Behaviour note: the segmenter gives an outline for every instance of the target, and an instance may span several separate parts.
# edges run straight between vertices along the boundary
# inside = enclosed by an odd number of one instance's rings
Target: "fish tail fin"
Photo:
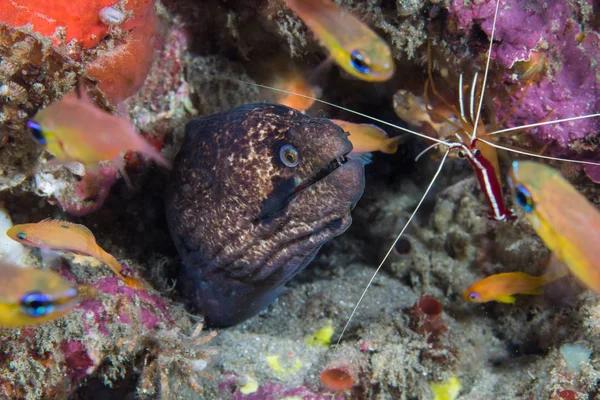
[[[157,150],[149,143],[140,136],[139,138],[140,142],[139,148],[136,150],[152,159],[158,164],[168,169],[172,168],[172,163],[168,160]]]
[[[557,269],[548,271],[543,275],[541,277],[542,281],[542,285],[546,285],[551,283],[562,278],[567,275],[569,273],[568,269],[564,268],[559,268]]]
[[[123,276],[119,274],[124,283],[128,286],[135,289],[143,289],[144,287],[143,283],[139,280],[135,278],[127,276],[128,277],[123,277]]]
[[[383,153],[392,154],[396,153],[397,150],[399,145],[406,139],[407,135],[402,135],[391,138],[385,140],[381,150]]]
[[[116,258],[109,253],[104,250],[99,246],[97,246],[97,257],[103,262],[116,274],[122,279],[124,279],[120,272],[121,272],[123,268],[120,263],[116,259]]]
[[[102,252],[101,259],[117,276],[121,280],[128,286],[135,289],[143,289],[144,287],[143,283],[139,280],[133,277],[125,276],[121,273],[123,269],[122,265],[116,260],[116,258],[109,253],[98,247],[100,252]]]

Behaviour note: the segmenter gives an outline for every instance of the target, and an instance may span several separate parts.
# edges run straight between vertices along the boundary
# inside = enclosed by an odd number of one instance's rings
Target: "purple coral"
[[[539,122],[553,110],[550,120],[555,120],[599,113],[600,105],[598,101],[600,76],[596,74],[595,64],[600,57],[600,35],[588,25],[585,29],[585,21],[580,21],[584,6],[591,6],[591,0],[580,6],[575,4],[557,0],[541,3],[507,0],[500,3],[495,35],[495,43],[490,57],[506,68],[511,68],[515,62],[529,60],[533,50],[542,51],[549,60],[549,71],[539,82],[532,84],[525,98],[506,124],[510,127]],[[531,129],[527,132],[543,145],[549,145],[554,154],[566,154],[568,149],[574,149],[579,151],[594,150],[585,142],[600,130],[600,118],[589,118]],[[470,31],[475,23],[487,34],[491,35],[496,2],[492,0],[481,2],[472,2],[467,6],[463,0],[453,0],[449,8],[450,16],[456,23],[459,29]],[[512,100],[512,104],[499,107],[499,117],[503,116],[518,99],[517,93]],[[507,83],[512,77],[507,74]]]

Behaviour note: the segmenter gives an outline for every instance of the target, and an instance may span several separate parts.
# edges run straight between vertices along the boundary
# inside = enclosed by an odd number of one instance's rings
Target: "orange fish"
[[[600,294],[600,211],[580,193],[565,179],[561,176],[560,172],[544,164],[525,161],[514,161],[511,168],[509,182],[514,192],[516,202],[520,207],[536,232],[547,246],[559,260],[565,263],[576,278],[587,287]]]
[[[314,103],[316,98],[320,97],[320,90],[310,84],[304,75],[295,70],[292,70],[284,76],[276,78],[268,85],[291,93],[285,93],[281,92],[277,97],[277,102],[281,104],[295,109],[302,112],[308,110]],[[299,94],[303,96],[298,96]]]
[[[27,125],[38,142],[46,146],[47,150],[54,155],[57,161],[66,163],[76,161],[88,166],[96,165],[101,161],[112,160],[122,169],[122,154],[126,151],[134,151],[139,152],[151,158],[164,167],[170,168],[170,163],[136,132],[130,121],[102,110],[93,103],[83,88],[78,86],[77,90],[67,94],[61,99],[40,110]]]
[[[390,48],[385,41],[367,26],[350,13],[329,0],[285,0],[286,4],[294,11],[315,34],[339,66],[354,77],[367,81],[385,81],[391,78],[394,72],[394,64]]]
[[[40,248],[45,251],[68,251],[93,257],[104,263],[121,279],[129,286],[136,287],[142,287],[141,282],[132,277],[124,277],[121,273],[122,267],[117,260],[98,245],[92,232],[85,226],[65,221],[48,219],[35,223],[31,223],[16,225],[9,229],[6,233],[10,238],[24,245]]]
[[[349,133],[349,139],[353,146],[352,153],[367,153],[375,151],[380,151],[384,153],[391,154],[396,152],[399,144],[406,136],[397,136],[389,139],[387,134],[383,129],[371,124],[367,124],[353,123],[341,120],[331,119],[332,122],[339,126],[345,131]]]
[[[543,293],[542,286],[560,278],[566,274],[566,272],[557,275],[549,276],[545,275],[541,276],[532,276],[522,272],[511,272],[507,273],[502,273],[489,276],[475,283],[463,292],[463,296],[466,301],[478,303],[493,301],[510,304],[515,303],[516,300],[513,294],[520,294],[539,295]]]
[[[47,269],[25,268],[6,263],[0,259],[0,326],[12,328],[37,325],[53,320],[70,312],[79,302],[78,291],[73,285],[58,274]]]

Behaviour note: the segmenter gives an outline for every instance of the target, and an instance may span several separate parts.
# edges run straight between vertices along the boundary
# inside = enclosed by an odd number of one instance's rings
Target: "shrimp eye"
[[[522,206],[524,210],[528,213],[532,212],[535,207],[535,203],[530,192],[527,188],[519,184],[515,186],[515,195],[517,203]]]
[[[298,165],[300,161],[300,157],[298,151],[294,146],[290,145],[284,145],[280,150],[279,154],[281,162],[288,167],[294,167]]]
[[[25,232],[18,232],[17,234],[17,238],[20,240],[26,240],[27,238],[27,236]]]
[[[46,140],[43,134],[43,133],[42,129],[40,125],[33,121],[29,121],[28,120],[27,125],[30,129],[31,132],[34,137],[40,144],[44,145],[46,144]]]
[[[370,70],[367,59],[360,51],[356,50],[355,50],[351,52],[350,57],[351,63],[354,68],[359,72],[364,74],[369,72]]]
[[[52,312],[54,309],[51,298],[43,293],[37,292],[32,292],[23,296],[20,303],[21,309],[24,313],[30,316],[35,317],[39,317],[44,316]]]
[[[463,153],[465,152],[461,150],[457,152],[458,157],[461,158],[461,159],[466,157],[465,153]]]
[[[469,295],[469,299],[473,301],[480,299],[480,295],[476,292],[471,292]]]
[[[481,151],[478,149],[474,149],[473,154],[475,157],[479,157],[481,155]]]

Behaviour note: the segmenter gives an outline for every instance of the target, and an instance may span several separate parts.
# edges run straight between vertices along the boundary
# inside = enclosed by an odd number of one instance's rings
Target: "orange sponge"
[[[117,5],[117,0],[22,0],[18,1],[0,1],[0,22],[13,27],[19,27],[31,23],[34,31],[38,32],[45,36],[52,36],[58,28],[65,28],[65,39],[67,43],[75,38],[84,48],[91,48],[95,46],[108,34],[109,26],[101,20],[100,13],[104,8]],[[132,16],[143,15],[154,0],[129,0],[124,4],[126,15]],[[133,26],[130,18],[122,27],[125,31],[131,29]],[[54,44],[60,44],[61,39],[53,36]]]

